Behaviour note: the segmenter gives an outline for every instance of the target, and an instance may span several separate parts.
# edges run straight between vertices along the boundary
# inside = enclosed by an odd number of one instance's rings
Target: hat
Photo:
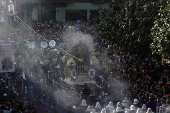
[[[138,104],[138,100],[136,99],[134,99],[134,103],[132,104]]]
[[[152,109],[150,108],[148,108],[146,113],[152,113]]]
[[[105,96],[108,96],[108,93],[105,93]]]
[[[106,112],[111,113],[114,109],[114,107],[112,106],[106,106]]]
[[[113,113],[116,113],[116,110],[114,110]]]
[[[129,111],[125,111],[125,113],[129,113]]]
[[[141,108],[146,110],[146,104],[143,104],[142,106],[143,107]]]
[[[86,106],[87,104],[86,105],[86,100],[84,100],[86,99],[82,100],[81,106]]]
[[[113,107],[113,102],[109,102],[108,106],[111,107]]]
[[[116,112],[122,112],[123,110],[119,107],[117,107],[116,110]]]
[[[116,107],[118,107],[122,108],[122,106],[120,102],[119,101],[116,105]]]
[[[138,108],[136,112],[137,113],[143,113],[142,108]]]
[[[95,108],[101,108],[101,106],[99,102],[96,102],[96,104]]]
[[[92,111],[92,106],[90,104],[87,108],[87,111]]]
[[[4,92],[3,96],[7,96],[6,92],[5,94]]]
[[[127,106],[127,103],[125,99],[124,101],[123,99],[122,106]]]
[[[130,110],[136,110],[134,105],[131,105],[130,108]]]
[[[106,109],[104,107],[101,111],[101,113],[106,113]]]

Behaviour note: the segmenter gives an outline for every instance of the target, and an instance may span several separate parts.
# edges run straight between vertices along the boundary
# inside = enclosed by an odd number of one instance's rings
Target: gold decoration
[[[72,57],[67,61],[67,66],[76,66],[76,63]]]
[[[97,56],[92,56],[92,59],[90,61],[90,65],[97,66],[95,65],[99,65],[99,60],[95,57]]]

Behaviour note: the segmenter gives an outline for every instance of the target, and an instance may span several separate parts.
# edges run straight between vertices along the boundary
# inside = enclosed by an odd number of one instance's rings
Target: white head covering
[[[92,106],[90,104],[87,108],[87,111],[92,111]]]
[[[146,104],[143,104],[142,107],[142,109],[146,110]]]
[[[106,112],[107,112],[111,113],[114,109],[115,111],[114,106],[106,106]]]
[[[127,103],[125,99],[124,101],[123,99],[122,106],[127,106]]]
[[[131,105],[130,108],[130,110],[136,110],[134,105]]]
[[[119,107],[117,107],[116,110],[116,112],[122,112],[123,110]]]
[[[138,104],[138,100],[136,99],[134,99],[134,103],[132,104]]]
[[[120,102],[119,101],[116,105],[116,107],[118,107],[122,108],[122,106]]]
[[[101,108],[101,106],[99,102],[96,102],[96,104],[95,108]]]
[[[113,107],[113,102],[109,102],[108,106],[111,107]]]
[[[150,108],[148,108],[146,113],[152,113],[152,109]]]
[[[129,111],[125,111],[125,113],[129,113]]]
[[[104,107],[101,111],[101,113],[106,113],[106,109]]]
[[[113,113],[116,113],[116,110],[114,110]]]
[[[142,108],[138,108],[136,112],[137,113],[143,113]]]
[[[82,100],[81,106],[86,106],[87,104],[86,105],[86,100],[84,100],[86,99]]]

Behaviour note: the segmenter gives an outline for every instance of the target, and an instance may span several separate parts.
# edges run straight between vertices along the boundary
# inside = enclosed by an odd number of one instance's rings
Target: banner
[[[15,71],[14,60],[14,42],[0,42],[0,72],[14,72]]]
[[[38,20],[38,9],[36,8],[32,8],[32,20]]]
[[[0,15],[0,22],[4,22],[4,17],[1,17]]]

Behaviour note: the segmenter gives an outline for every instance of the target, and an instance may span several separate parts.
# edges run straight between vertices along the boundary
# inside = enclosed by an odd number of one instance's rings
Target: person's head
[[[159,98],[157,98],[157,103],[161,103],[161,99]]]
[[[142,96],[141,92],[139,95],[138,93],[138,98],[141,98]]]
[[[126,94],[126,98],[128,99],[129,98],[129,94]]]
[[[161,104],[164,104],[165,102],[165,100],[163,99],[161,99]]]
[[[149,100],[154,100],[154,97],[153,96],[149,96]]]

